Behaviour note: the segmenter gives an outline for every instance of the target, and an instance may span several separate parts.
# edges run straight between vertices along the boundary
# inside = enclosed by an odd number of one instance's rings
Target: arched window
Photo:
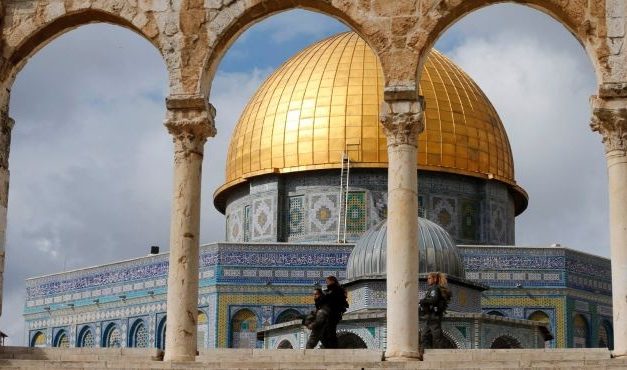
[[[159,322],[157,326],[156,345],[156,347],[162,350],[166,349],[165,348],[166,325],[166,316],[164,316]]]
[[[147,328],[142,319],[138,319],[133,325],[131,329],[131,332],[129,344],[130,347],[145,348],[149,348],[149,337]]]
[[[113,324],[109,324],[105,330],[103,337],[104,346],[114,348],[121,348],[121,334],[119,329],[117,325]]]
[[[587,321],[585,317],[580,314],[575,314],[573,321],[573,348],[586,348],[590,347],[589,342],[589,326]]]
[[[46,345],[46,336],[43,332],[39,331],[32,338],[31,343],[31,347],[35,347],[39,348],[47,346]]]
[[[277,348],[278,349],[293,349],[293,346],[289,340],[284,340],[280,342]]]
[[[598,348],[607,348],[613,351],[613,333],[611,323],[607,320],[602,320],[599,325],[598,340]]]
[[[366,349],[367,347],[366,343],[356,334],[348,332],[338,333],[338,348],[351,349]]]
[[[244,309],[237,312],[233,317],[231,321],[231,348],[256,348],[256,342],[257,316],[250,310]]]
[[[297,320],[301,319],[301,313],[295,309],[290,308],[280,313],[277,317],[275,321],[275,324],[283,323],[295,320]]]
[[[199,310],[197,321],[197,348],[206,348],[206,343],[208,328],[208,320],[207,315],[203,312]]]
[[[69,339],[67,334],[65,330],[60,330],[57,334],[55,340],[53,344],[54,347],[63,348],[69,348]]]
[[[78,343],[78,347],[85,347],[89,348],[97,346],[96,345],[95,338],[93,333],[91,329],[88,327],[84,327],[81,331],[79,337]]]
[[[520,343],[517,339],[510,336],[504,335],[495,339],[492,344],[490,348],[493,349],[517,349],[522,348],[521,344]]]

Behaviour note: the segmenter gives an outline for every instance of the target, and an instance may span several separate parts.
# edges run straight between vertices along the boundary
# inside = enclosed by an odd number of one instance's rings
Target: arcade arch
[[[10,55],[22,41],[42,30],[54,34],[65,28],[53,21],[88,8],[97,9],[122,17],[128,26],[132,25],[160,47],[170,71],[170,95],[166,102],[167,112],[166,125],[175,143],[174,185],[175,189],[171,218],[171,240],[170,289],[168,296],[168,315],[171,319],[166,360],[188,360],[194,358],[196,326],[184,324],[185,312],[196,312],[197,296],[200,172],[204,144],[207,138],[215,135],[214,110],[205,99],[220,55],[240,32],[254,22],[275,12],[295,7],[311,8],[343,20],[364,36],[377,53],[383,66],[386,86],[382,123],[388,136],[389,152],[391,178],[387,217],[394,221],[388,229],[388,245],[394,245],[393,257],[388,262],[388,296],[388,317],[396,319],[387,322],[388,357],[416,357],[418,327],[406,327],[417,311],[416,284],[407,283],[415,280],[416,271],[404,268],[415,259],[416,223],[412,221],[417,212],[415,164],[417,134],[421,129],[423,108],[419,102],[416,80],[424,58],[441,33],[463,15],[498,0],[471,0],[454,2],[427,0],[423,2],[375,0],[360,2],[335,2],[331,4],[301,0],[289,2],[282,0],[236,2],[180,3],[186,5],[176,10],[177,2],[139,2],[143,8],[122,3],[97,0],[57,2],[35,2],[10,0],[3,2],[2,47]],[[589,51],[600,83],[598,96],[593,99],[593,130],[602,133],[609,168],[610,221],[614,285],[614,315],[616,354],[627,355],[627,322],[616,313],[627,310],[623,297],[627,295],[627,286],[621,285],[620,275],[627,267],[627,251],[620,250],[627,240],[627,213],[624,206],[627,202],[627,162],[624,158],[627,151],[622,133],[627,131],[627,73],[624,64],[626,50],[622,48],[625,25],[625,12],[621,2],[566,2],[558,0],[526,0],[521,2],[548,13],[567,27]],[[0,111],[0,179],[8,184],[8,156],[12,121],[8,116],[9,75],[15,72],[15,64],[3,62],[1,70],[6,71],[2,82]],[[178,339],[174,334],[187,329],[193,334],[189,340]],[[16,56],[26,56],[38,47],[24,46]],[[0,200],[2,210],[6,215],[7,195],[3,194]],[[1,221],[2,232],[6,229],[6,221]]]

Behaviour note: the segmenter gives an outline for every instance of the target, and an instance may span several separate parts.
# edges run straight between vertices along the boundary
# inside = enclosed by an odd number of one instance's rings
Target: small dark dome
[[[433,271],[439,271],[460,278],[465,278],[465,273],[460,255],[452,238],[443,228],[431,221],[418,217],[419,235],[419,273],[425,273]],[[349,258],[347,266],[347,279],[352,280],[368,278],[385,278],[386,268],[387,219],[371,228],[358,240]]]

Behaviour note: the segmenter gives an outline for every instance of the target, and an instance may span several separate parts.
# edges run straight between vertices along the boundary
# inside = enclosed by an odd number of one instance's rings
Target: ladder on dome
[[[348,210],[347,209],[348,195],[350,168],[350,159],[347,152],[342,152],[341,157],[341,161],[340,192],[339,198],[340,204],[338,214],[337,243],[346,243],[347,214]]]

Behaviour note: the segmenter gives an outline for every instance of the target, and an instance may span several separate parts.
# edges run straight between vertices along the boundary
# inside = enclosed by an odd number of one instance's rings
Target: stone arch
[[[336,5],[331,2],[304,0],[295,0],[288,2],[280,0],[252,0],[245,9],[237,9],[243,7],[239,4],[235,3],[217,10],[217,14],[210,26],[214,27],[213,32],[216,36],[210,44],[208,54],[203,63],[199,89],[202,94],[206,93],[209,97],[212,82],[221,60],[232,45],[239,37],[243,33],[256,23],[281,12],[297,9],[303,9],[319,13],[333,18],[343,23],[363,38],[377,54],[387,45],[387,40],[370,36],[374,34],[380,36],[386,31],[374,29],[381,23],[372,21],[368,17],[363,15],[365,6],[357,2],[349,2],[345,5]]]
[[[91,23],[108,23],[126,28],[141,36],[152,44],[163,58],[163,54],[157,41],[157,37],[159,33],[154,16],[145,11],[147,22],[142,28],[137,27],[132,20],[110,11],[94,8],[85,8],[62,13],[48,20],[40,19],[31,14],[27,15],[36,18],[37,23],[33,26],[31,22],[22,22],[16,29],[9,31],[23,37],[9,38],[8,47],[13,50],[8,57],[11,68],[7,68],[0,77],[2,81],[8,81],[10,86],[18,73],[32,55],[62,34]],[[129,10],[129,14],[136,14],[143,11],[134,8]],[[127,1],[123,7],[131,7]],[[11,40],[15,40],[15,44],[11,44]]]
[[[69,337],[67,331],[63,329],[58,331],[53,341],[53,347],[62,348],[69,348]]]
[[[278,344],[277,349],[294,349],[294,347],[292,343],[289,340],[285,339]]]
[[[302,315],[299,311],[293,308],[288,308],[280,313],[277,317],[274,323],[276,324],[283,323],[291,321],[300,319]]]
[[[358,335],[352,332],[344,332],[338,333],[338,347],[348,349],[367,349],[368,347],[363,339]]]
[[[81,329],[77,338],[77,347],[86,347],[88,348],[97,347],[96,339],[94,335],[94,333],[91,327],[87,325]]]
[[[122,343],[121,342],[121,333],[120,329],[116,323],[111,323],[107,325],[102,335],[102,341],[103,347],[107,347],[120,348]]]
[[[453,5],[443,2],[432,10],[431,14],[420,19],[418,23],[418,29],[422,29],[426,36],[422,42],[416,44],[415,49],[419,56],[419,59],[414,76],[420,76],[424,62],[431,49],[438,39],[453,25],[467,15],[482,8],[501,3],[511,3],[529,7],[547,15],[565,27],[577,40],[583,47],[594,67],[598,83],[603,82],[601,59],[609,53],[603,41],[603,47],[594,48],[593,42],[596,35],[590,35],[591,31],[599,35],[605,34],[605,9],[596,12],[597,19],[593,19],[587,16],[587,9],[581,9],[585,5],[580,5],[573,2],[567,3],[557,0],[524,0],[520,1],[506,0],[466,0]]]
[[[148,328],[144,320],[140,318],[138,318],[131,324],[128,339],[128,346],[130,347],[145,348],[149,347],[149,337]]]
[[[45,347],[46,345],[46,340],[47,338],[44,332],[40,331],[37,331],[32,337],[30,343],[30,347],[38,347],[36,348]]]
[[[492,341],[491,346],[490,344],[490,349],[519,349],[523,348],[519,340],[512,336],[506,335],[501,335]]]
[[[466,345],[464,336],[458,329],[449,327],[448,329],[443,329],[442,332],[443,335],[442,348],[447,349],[464,349],[468,348]],[[422,328],[420,328],[419,333],[420,337],[422,337]]]
[[[587,318],[580,314],[574,314],[572,324],[572,344],[574,348],[590,348],[590,326]]]
[[[232,317],[230,323],[230,347],[235,348],[256,348],[256,335],[258,318],[255,312],[249,309],[244,308],[236,312]]]

